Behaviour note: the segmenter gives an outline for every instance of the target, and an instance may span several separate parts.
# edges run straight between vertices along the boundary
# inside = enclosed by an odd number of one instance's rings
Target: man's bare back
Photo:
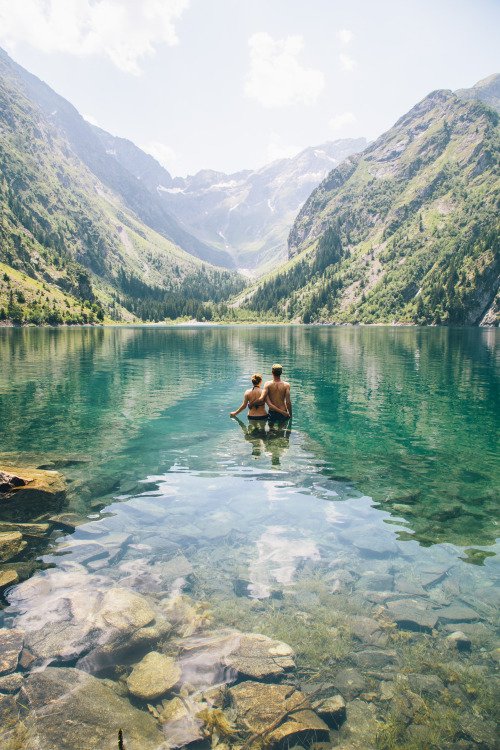
[[[280,409],[285,410],[290,418],[292,417],[292,407],[290,393],[290,383],[281,380],[282,365],[272,365],[273,380],[266,382],[261,396],[257,403],[261,402],[263,403],[268,396],[270,401]],[[270,408],[269,414],[270,418],[283,418],[283,414],[276,413]]]
[[[279,380],[273,380],[265,383],[264,389],[268,391],[270,399],[277,406],[282,409],[289,411],[287,407],[287,400],[290,401],[290,385],[288,382]]]

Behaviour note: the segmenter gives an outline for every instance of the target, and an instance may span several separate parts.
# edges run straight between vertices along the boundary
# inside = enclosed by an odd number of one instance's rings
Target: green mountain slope
[[[160,196],[150,192],[142,181],[137,179],[135,174],[120,163],[104,146],[96,131],[69,102],[55,92],[45,83],[13,61],[4,51],[0,49],[0,71],[3,76],[9,77],[30,100],[37,105],[68,142],[72,150],[100,181],[119,196],[126,205],[147,225],[191,254],[211,263],[229,267],[235,266],[230,256],[207,245],[191,234],[169,213]]]
[[[142,221],[124,196],[124,190],[113,189],[114,178],[100,179],[107,166],[90,168],[91,159],[81,160],[81,148],[75,148],[75,138],[39,104],[39,97],[31,98],[32,89],[25,85],[25,77],[5,54],[0,54],[0,319],[35,323],[92,322],[106,318],[121,320],[148,319],[154,320],[181,315],[203,317],[205,300],[221,301],[242,286],[241,280],[233,274],[205,265]],[[98,160],[97,151],[92,158]]]
[[[466,324],[495,321],[500,268],[499,209],[500,183],[498,168],[499,142],[498,113],[472,96],[437,90],[429,95],[363,152],[350,158],[334,169],[311,195],[299,213],[289,237],[289,263],[239,299],[237,303],[262,313],[272,310],[291,320],[376,323],[383,322]],[[491,77],[477,86],[481,99],[492,102],[499,77]]]

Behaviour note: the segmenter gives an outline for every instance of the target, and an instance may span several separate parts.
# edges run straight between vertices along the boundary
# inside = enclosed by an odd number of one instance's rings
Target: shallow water
[[[330,741],[355,748],[349,712],[369,711],[364,746],[401,747],[493,747],[494,680],[498,594],[498,332],[493,330],[230,327],[226,328],[146,329],[0,330],[0,463],[60,468],[70,483],[66,509],[90,518],[70,535],[57,534],[29,546],[19,560],[38,558],[33,577],[8,591],[3,624],[25,630],[40,665],[73,666],[119,683],[131,666],[118,665],[102,651],[108,635],[100,624],[98,644],[81,625],[99,617],[102,596],[117,587],[141,593],[156,609],[164,600],[201,608],[169,646],[184,667],[183,683],[203,689],[222,678],[211,657],[189,677],[186,638],[208,641],[225,628],[261,633],[289,643],[296,652],[296,669],[285,677],[306,690],[320,681],[348,700],[348,719],[338,738],[334,731]],[[272,361],[280,360],[292,385],[294,420],[281,429],[228,419],[255,369],[267,377]],[[400,700],[410,690],[425,702],[419,716],[407,718]],[[472,642],[471,651],[456,653],[445,639],[454,630],[464,631]],[[65,631],[64,646],[47,636],[69,620],[62,603],[70,601],[73,631]],[[439,680],[437,693],[422,682],[422,675]],[[405,621],[407,611],[424,613],[417,623]],[[474,718],[483,728],[471,730]]]

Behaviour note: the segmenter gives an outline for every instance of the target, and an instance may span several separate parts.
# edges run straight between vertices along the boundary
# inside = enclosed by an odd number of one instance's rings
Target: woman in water
[[[230,417],[235,417],[248,406],[249,412],[248,419],[253,420],[266,420],[268,417],[265,404],[267,404],[272,411],[280,412],[283,416],[288,417],[288,412],[275,406],[270,400],[268,395],[264,404],[254,406],[254,403],[260,399],[262,392],[261,383],[262,385],[262,376],[257,373],[252,376],[252,381],[253,387],[245,391],[243,401],[237,410],[230,413]]]

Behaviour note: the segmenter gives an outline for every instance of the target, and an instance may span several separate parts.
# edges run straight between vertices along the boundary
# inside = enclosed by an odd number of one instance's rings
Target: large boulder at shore
[[[3,521],[19,522],[30,521],[35,515],[39,515],[48,511],[57,512],[62,506],[66,492],[66,484],[61,474],[55,471],[48,471],[32,468],[20,468],[2,465],[0,469],[0,488],[0,505]]]
[[[74,668],[48,668],[43,671],[30,674],[24,683],[20,696],[19,702],[30,710],[25,721],[32,740],[32,746],[38,750],[73,750],[78,747],[87,750],[115,750],[118,746],[118,733],[121,728],[126,750],[161,750],[166,748],[165,738],[153,717],[147,712],[134,707],[127,698],[122,697],[105,682]]]
[[[304,694],[288,685],[265,684],[247,680],[229,689],[229,695],[232,706],[236,713],[237,724],[253,734],[264,734],[261,738],[266,746],[281,745],[291,746],[296,745],[307,745],[313,742],[329,741],[329,729],[325,722],[313,711],[307,698]]]
[[[131,694],[142,700],[149,701],[153,701],[164,695],[176,685],[181,676],[181,670],[174,660],[170,657],[156,651],[152,651],[145,656],[138,664],[136,664],[127,679],[127,686]]]

